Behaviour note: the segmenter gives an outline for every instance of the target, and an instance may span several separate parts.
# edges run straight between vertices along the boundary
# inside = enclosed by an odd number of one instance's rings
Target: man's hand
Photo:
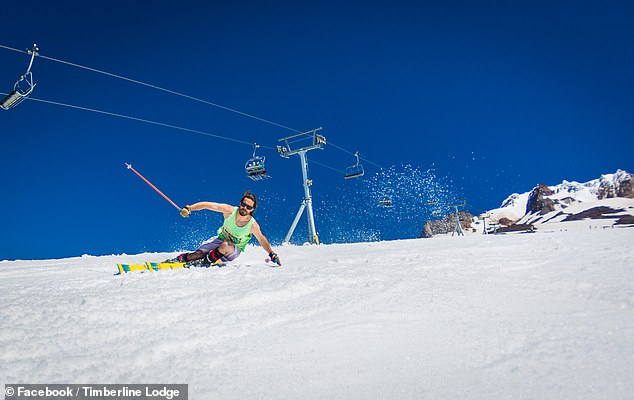
[[[274,262],[280,266],[282,265],[279,257],[276,253],[272,252],[270,254],[269,252],[270,261]]]
[[[186,206],[180,209],[180,214],[183,218],[187,218],[191,213],[191,210],[190,206]]]

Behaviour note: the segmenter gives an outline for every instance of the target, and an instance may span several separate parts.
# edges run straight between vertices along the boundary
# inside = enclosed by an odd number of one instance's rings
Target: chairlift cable
[[[23,50],[17,49],[0,44],[0,48],[3,48],[9,50],[26,54],[28,54],[28,52]]]
[[[146,123],[175,129],[199,134],[235,142],[246,145],[253,146],[253,143],[227,137],[197,130],[159,122],[141,118],[91,108],[69,104],[31,97],[28,97],[28,100],[81,110],[122,118]],[[313,163],[340,173],[343,173],[343,171],[319,162],[312,160]],[[259,147],[270,150],[277,150],[274,147],[258,144]],[[6,95],[7,93],[0,92],[0,95]]]
[[[335,144],[330,140],[329,139],[328,144],[350,155],[355,156],[355,153],[354,153],[343,148]],[[376,163],[375,163],[368,159],[363,157],[359,157],[359,159],[369,163],[382,169],[386,168],[382,166]]]
[[[146,123],[180,130],[199,134],[216,138],[230,141],[251,146],[253,145],[253,143],[233,138],[202,131],[150,120],[142,118],[125,115],[81,106],[74,105],[31,97],[28,97],[29,100],[71,108],[106,115],[132,120]],[[260,146],[268,149],[275,150],[275,148],[266,146]]]
[[[360,159],[369,163],[373,165],[382,169],[387,169],[381,165],[377,164],[366,158],[360,157]]]
[[[291,131],[301,134],[305,132],[244,112],[228,107],[202,99],[155,85],[112,73],[63,60],[38,54],[38,57],[82,69],[127,81],[136,84],[148,87],[185,98],[212,106],[266,123]],[[245,144],[253,145],[250,143],[222,136],[194,130],[188,128],[184,128],[128,116],[92,109],[60,103],[39,99],[32,100],[63,106],[110,115],[173,128],[202,134]],[[0,44],[0,48],[22,53],[27,54],[29,52]],[[350,155],[355,154],[329,141],[328,144]],[[380,168],[385,169],[384,167],[365,158],[360,159]],[[263,148],[274,149],[273,147],[263,146]],[[327,167],[333,169],[332,167]]]
[[[48,60],[64,64],[78,68],[83,69],[130,82],[136,84],[148,87],[199,102],[209,105],[231,112],[235,113],[254,119],[298,133],[301,133],[301,131],[291,128],[257,116],[215,103],[202,99],[179,92],[141,81],[105,71],[71,62],[51,57],[45,56],[40,54],[39,57]],[[0,44],[0,47],[10,50],[25,53],[27,52],[6,46]]]
[[[337,172],[340,174],[344,174],[345,172],[335,168],[316,161],[313,159],[311,159],[310,162],[332,170]]]

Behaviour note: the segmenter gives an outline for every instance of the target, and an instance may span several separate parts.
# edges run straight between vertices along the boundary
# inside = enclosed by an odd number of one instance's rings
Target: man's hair
[[[254,209],[252,210],[251,215],[257,208],[257,203],[258,205],[257,199],[255,195],[249,191],[246,191],[242,196],[241,201],[242,201],[246,198],[252,200],[254,204],[253,205]]]

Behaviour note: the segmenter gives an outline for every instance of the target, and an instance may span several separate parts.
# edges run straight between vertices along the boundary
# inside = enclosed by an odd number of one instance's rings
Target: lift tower
[[[319,244],[318,236],[316,232],[310,187],[312,183],[308,176],[308,166],[306,153],[311,150],[318,149],[322,149],[326,142],[326,138],[322,135],[318,133],[323,128],[317,128],[312,130],[280,139],[285,145],[277,145],[277,151],[282,157],[287,158],[293,155],[300,155],[303,180],[304,192],[304,197],[291,227],[282,243],[288,243],[305,209],[307,209],[308,231],[309,243],[314,244]],[[298,142],[307,142],[305,141],[312,138],[312,143],[295,150],[291,148],[291,143]]]
[[[455,204],[447,205],[447,207],[455,208],[455,221],[452,233],[452,236],[457,233],[457,236],[464,236],[465,234],[460,223],[459,212],[459,207],[466,207],[466,200],[462,200],[460,201],[456,200]],[[439,202],[427,202],[426,205],[439,205]],[[431,215],[435,215],[436,210]],[[438,211],[438,215],[440,214]]]
[[[464,236],[465,234],[460,223],[459,212],[459,207],[463,207],[463,209],[466,205],[466,200],[461,200],[463,201],[455,201],[457,202],[449,206],[454,207],[456,216],[455,223],[454,232],[453,230],[452,235],[453,237],[455,233],[458,236]]]

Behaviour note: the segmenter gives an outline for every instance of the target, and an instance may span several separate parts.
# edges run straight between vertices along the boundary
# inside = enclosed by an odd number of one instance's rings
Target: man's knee
[[[233,243],[226,241],[224,241],[218,248],[219,251],[225,256],[232,254],[235,249],[235,245]]]

